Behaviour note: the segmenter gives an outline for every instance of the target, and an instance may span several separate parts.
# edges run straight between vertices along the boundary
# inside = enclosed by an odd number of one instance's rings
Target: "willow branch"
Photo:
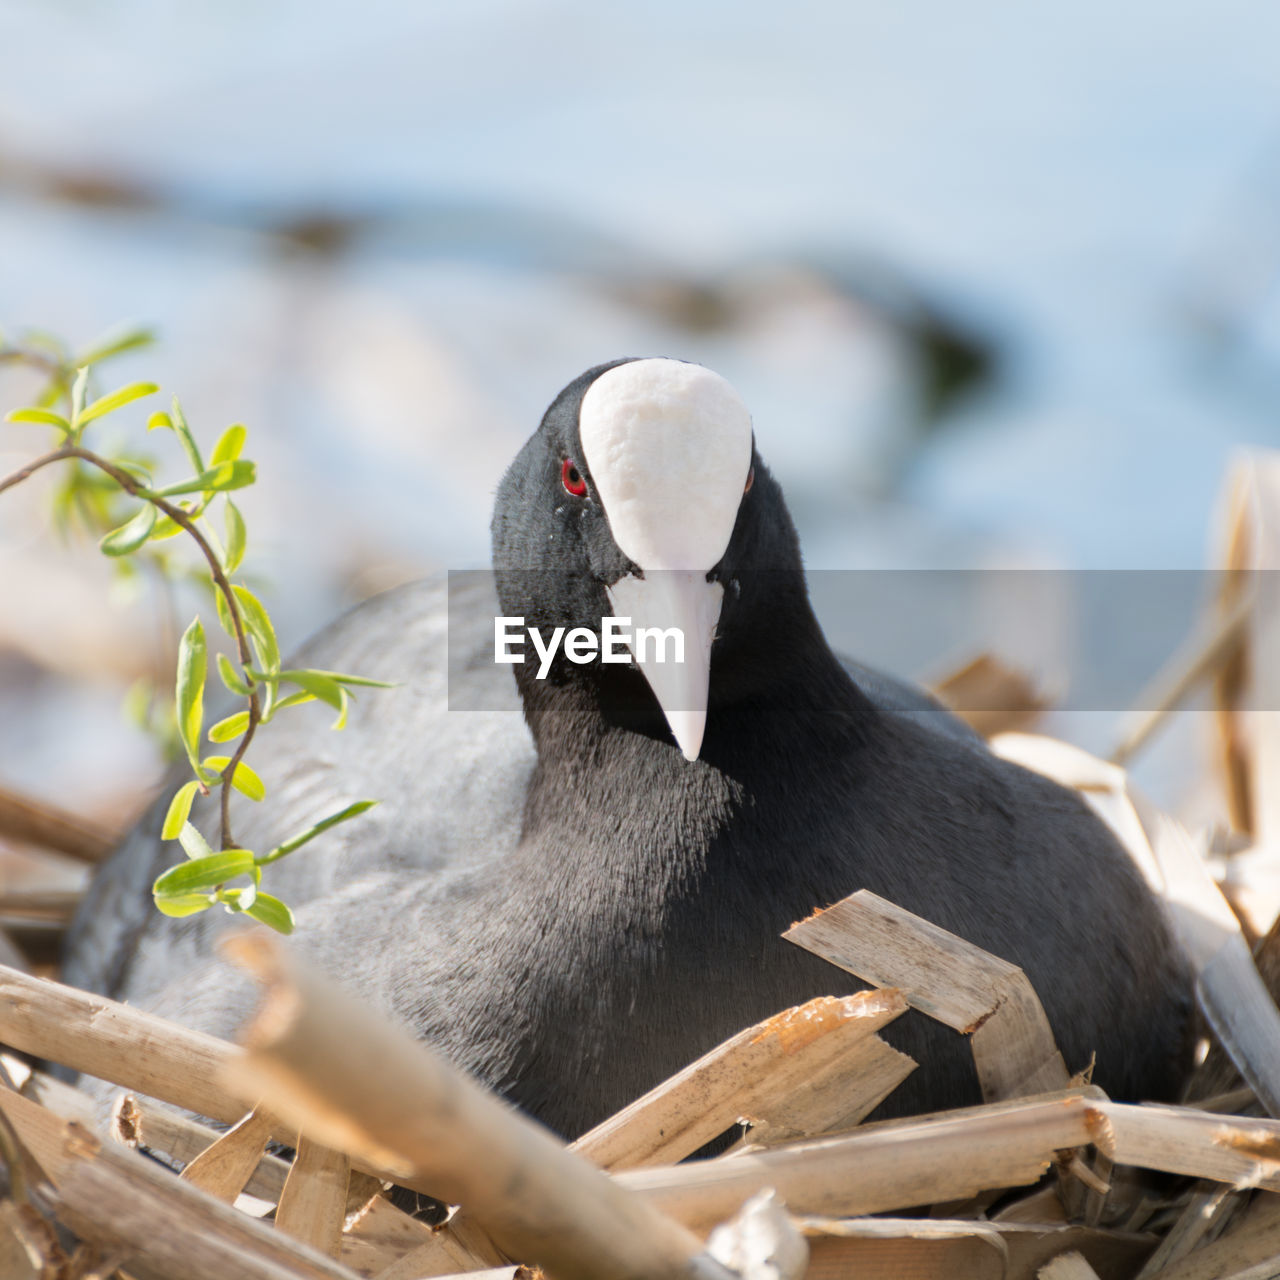
[[[232,587],[212,547],[189,514],[179,506],[150,491],[130,473],[92,452],[74,444],[67,444],[42,456],[0,481],[0,495],[45,467],[61,461],[77,459],[97,468],[112,478],[128,494],[150,503],[191,536],[207,563],[215,587],[225,601],[232,621],[238,657],[250,690],[247,727],[236,750],[221,773],[222,789],[220,814],[221,848],[235,847],[229,824],[229,803],[232,778],[250,743],[261,718],[261,703],[256,687],[247,672],[252,660],[248,639]]]
[[[18,363],[27,364],[40,368],[52,378],[62,380],[68,376],[68,366],[51,354],[45,353],[32,348],[16,347],[0,347],[0,363]]]

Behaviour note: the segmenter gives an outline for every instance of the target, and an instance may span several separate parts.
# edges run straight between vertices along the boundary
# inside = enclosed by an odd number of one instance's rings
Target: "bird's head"
[[[760,594],[758,571],[799,570],[799,549],[778,488],[755,454],[750,415],[728,381],[702,366],[669,359],[634,359],[596,366],[568,385],[553,402],[537,431],[514,460],[499,489],[492,526],[495,571],[502,610],[549,635],[555,627],[585,627],[600,636],[604,617],[628,618],[633,651],[642,628],[683,636],[683,661],[674,661],[675,643],[651,638],[638,664],[680,750],[691,761],[699,755],[707,719],[712,654]],[[573,676],[567,664],[556,664],[563,678]]]

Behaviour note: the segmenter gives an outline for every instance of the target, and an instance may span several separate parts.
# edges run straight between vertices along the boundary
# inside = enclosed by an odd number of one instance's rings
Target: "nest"
[[[0,1277],[243,1277],[414,1280],[440,1276],[725,1277],[992,1280],[1230,1280],[1280,1272],[1280,1090],[1280,932],[1242,868],[1242,850],[1264,856],[1280,822],[1274,771],[1280,745],[1275,719],[1243,708],[1280,675],[1269,634],[1280,620],[1257,585],[1280,558],[1280,460],[1255,458],[1239,466],[1230,489],[1225,589],[1216,614],[1172,663],[1110,761],[1025,731],[1039,707],[1030,684],[987,656],[942,683],[943,697],[984,707],[978,726],[998,752],[1081,791],[1164,895],[1195,972],[1205,1049],[1180,1106],[1118,1104],[1064,1066],[1037,995],[1021,970],[863,890],[792,927],[786,937],[871,984],[857,996],[818,998],[743,1031],[567,1147],[307,968],[274,936],[241,934],[227,948],[263,985],[262,1003],[239,1046],[222,1042],[32,972],[50,953],[75,899],[51,892],[0,895],[0,960],[0,1151],[8,1182],[0,1207]],[[1122,767],[1194,687],[1214,686],[1230,831],[1195,835],[1142,800]],[[985,1103],[961,1111],[865,1124],[864,1120],[917,1065],[878,1034],[911,1006],[969,1037]],[[105,843],[74,820],[12,797],[0,800],[0,831],[92,860]],[[86,1097],[32,1064],[57,1063],[121,1086],[109,1133],[98,1131]],[[395,1206],[393,1183],[457,1206],[435,1226]],[[680,1163],[740,1121],[744,1136],[716,1159]]]

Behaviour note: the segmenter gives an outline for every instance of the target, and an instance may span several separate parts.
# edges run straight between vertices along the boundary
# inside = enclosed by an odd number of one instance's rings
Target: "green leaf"
[[[340,730],[346,727],[351,697],[343,684],[348,683],[386,687],[382,682],[370,681],[357,677],[340,677],[335,673],[312,669],[282,670],[278,679],[296,684],[306,692],[335,708],[339,714],[331,726],[332,730]]]
[[[266,793],[265,786],[257,773],[243,760],[237,764],[232,780],[233,787],[250,799],[257,801],[264,799]],[[215,770],[220,774],[230,763],[230,756],[209,756],[201,762],[203,768]]]
[[[208,909],[213,906],[215,900],[211,894],[185,894],[183,895],[159,896],[153,895],[156,907],[163,914],[169,917],[180,918],[190,916]]]
[[[215,604],[219,622],[226,634],[233,639],[236,635],[234,624],[229,606],[223,592],[219,589],[214,591]]]
[[[157,491],[158,496],[166,497],[197,492],[205,493],[222,492],[242,488],[254,483],[256,476],[256,466],[253,462],[241,459],[222,462],[190,480],[173,484]]]
[[[344,704],[344,692],[339,684],[326,673],[310,669],[280,670],[278,676],[281,681],[289,681],[340,712]]]
[[[331,726],[332,731],[340,731],[346,728],[351,697],[346,689],[339,686],[341,694],[341,705],[338,715]]]
[[[50,408],[64,398],[69,388],[69,384],[65,374],[58,373],[52,376],[37,398],[37,406],[44,408]]]
[[[245,908],[246,913],[256,920],[285,935],[291,934],[295,927],[294,917],[288,906],[282,901],[272,895],[259,891],[251,907]]]
[[[373,800],[364,800],[353,803],[321,820],[272,849],[269,853],[258,859],[258,866],[266,865],[298,849],[325,831],[365,812],[380,802]]]
[[[177,838],[185,825],[187,825],[190,812],[199,784],[195,779],[186,783],[176,792],[171,801],[162,827],[161,836],[162,840],[172,840]]]
[[[154,542],[168,539],[181,534],[184,529],[168,516],[160,516],[150,536],[150,541]]]
[[[156,337],[155,331],[144,327],[132,326],[127,328],[113,331],[98,339],[76,357],[76,363],[82,365],[92,365],[130,350],[138,349],[152,344]]]
[[[203,719],[203,693],[207,672],[207,649],[203,627],[197,615],[180,640],[176,687],[176,704],[179,733],[191,764],[198,770],[198,755]]]
[[[225,492],[249,486],[256,482],[256,465],[253,461],[241,458],[221,462],[211,470],[215,480],[210,487],[216,492]]]
[[[217,900],[230,912],[237,913],[247,911],[255,901],[259,891],[257,883],[253,883],[242,888],[220,889],[216,891]]]
[[[155,393],[159,389],[157,384],[146,382],[137,382],[121,388],[100,398],[81,411],[77,418],[77,427],[81,427],[98,418],[138,399]]]
[[[244,557],[246,546],[246,528],[242,515],[231,499],[227,498],[225,502],[226,543],[225,554],[225,572],[232,575],[238,569]]]
[[[280,652],[273,625],[264,607],[248,588],[234,583],[232,589],[240,608],[244,623],[257,649],[260,664],[268,675],[276,675],[280,670]]]
[[[66,345],[56,333],[38,328],[24,328],[22,341],[25,345],[33,347],[52,355],[57,363],[66,365],[71,359]]]
[[[6,416],[7,421],[15,423],[33,423],[53,426],[68,436],[71,432],[71,423],[60,414],[47,409],[32,406],[12,410]]]
[[[293,706],[300,705],[315,700],[314,695],[301,690],[299,692],[289,695],[274,705],[277,712]]]
[[[235,460],[240,457],[247,435],[247,429],[243,424],[237,423],[228,427],[220,436],[215,445],[210,458],[211,465],[216,466],[222,462]]]
[[[240,761],[233,775],[232,785],[249,799],[256,801],[262,801],[266,794],[266,788],[259,775],[246,762]]]
[[[189,859],[199,859],[213,856],[214,852],[202,834],[188,821],[182,827],[178,834],[178,839]]]
[[[148,417],[147,424],[147,430],[149,431],[160,428],[174,429],[174,424],[169,414],[163,411],[155,411]]]
[[[240,875],[260,876],[252,852],[241,849],[233,849],[189,861],[169,869],[154,881],[152,892],[157,898],[190,894],[214,888]]]
[[[323,674],[343,685],[358,687],[383,688],[398,688],[400,683],[384,681],[342,673],[324,670]]]
[[[116,497],[121,491],[121,486],[116,479],[94,468],[90,468],[77,460],[75,467],[77,474],[76,485],[81,492]]]
[[[129,521],[108,533],[99,541],[99,546],[104,554],[114,557],[126,555],[136,550],[148,540],[157,522],[157,508],[149,502],[145,502]]]
[[[210,728],[207,735],[209,740],[216,743],[221,743],[233,740],[243,734],[248,727],[249,715],[248,711],[241,711],[223,719]]]
[[[198,474],[204,473],[205,468],[199,448],[186,420],[176,394],[171,400],[171,417],[173,429],[178,437],[193,469]]]
[[[79,368],[76,373],[72,386],[72,412],[71,421],[73,430],[77,430],[81,424],[80,419],[83,411],[89,370],[87,365]]]
[[[238,696],[245,697],[250,696],[252,691],[248,684],[243,680],[233,664],[226,654],[218,653],[217,658],[218,670],[223,683],[230,692]],[[213,729],[209,735],[212,740],[219,741],[226,739],[213,739]],[[228,721],[223,721],[216,728],[225,725]],[[218,593],[217,599],[222,602],[222,595]],[[247,721],[247,711],[238,714],[245,715]],[[229,721],[235,717],[229,717]]]

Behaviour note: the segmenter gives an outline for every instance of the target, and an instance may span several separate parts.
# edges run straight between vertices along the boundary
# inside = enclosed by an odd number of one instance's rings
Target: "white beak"
[[[721,584],[708,582],[703,571],[661,570],[647,573],[644,579],[626,575],[607,590],[616,617],[631,619],[631,650],[662,710],[672,734],[683,755],[690,761],[697,760],[703,740],[707,715],[711,647],[724,596]]]

